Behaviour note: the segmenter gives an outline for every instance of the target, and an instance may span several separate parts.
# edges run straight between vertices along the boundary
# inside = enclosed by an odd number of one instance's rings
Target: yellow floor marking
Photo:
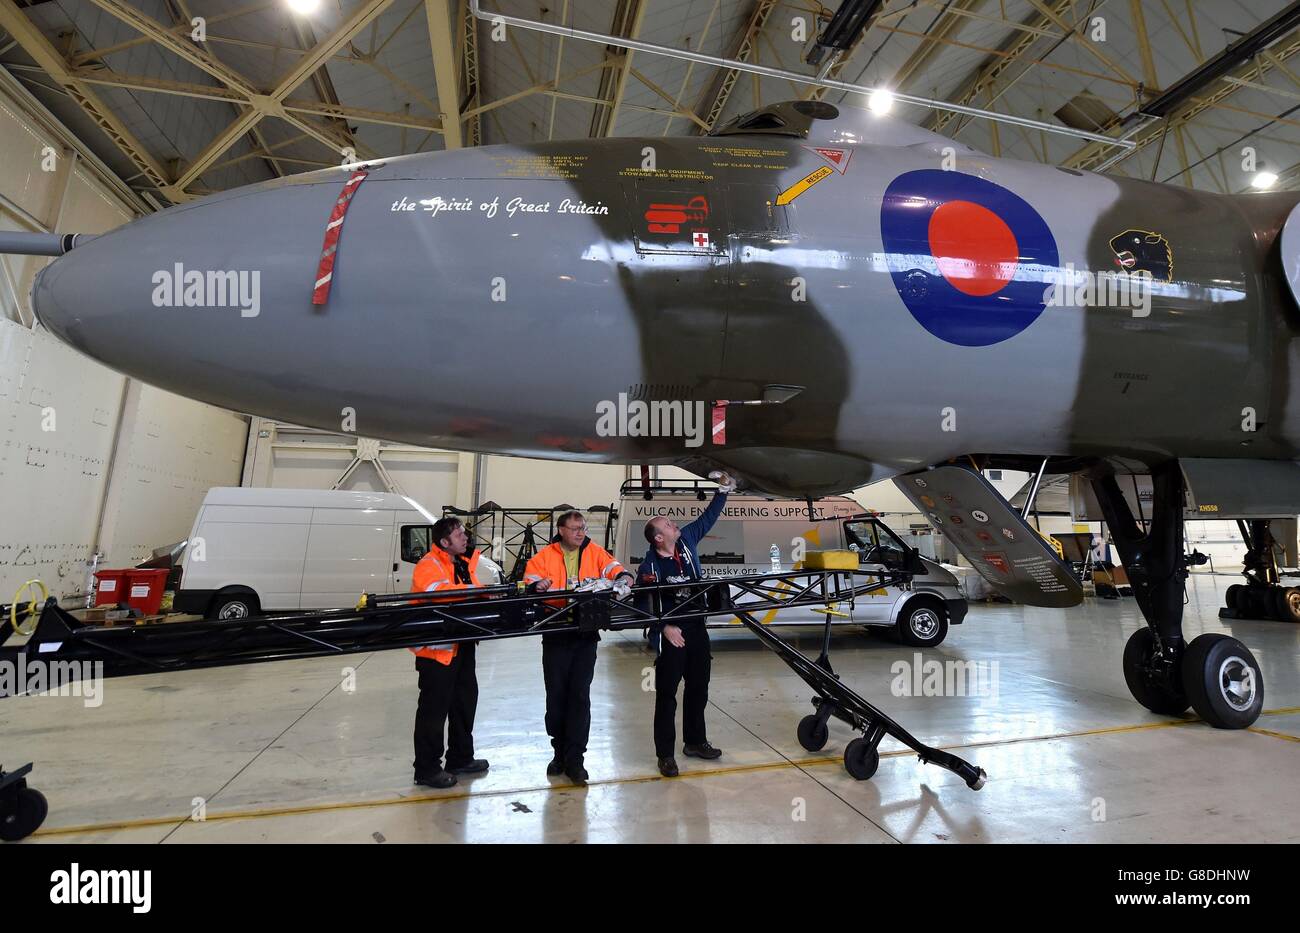
[[[576,789],[572,784],[561,783],[474,793],[468,789],[446,794],[422,794],[402,798],[282,807],[208,814],[204,821],[209,823],[248,819],[258,819],[332,811],[374,808],[405,804],[445,802],[473,797],[487,798]],[[1087,730],[938,746],[947,751],[1146,731],[1195,724],[1201,720],[1193,718],[1101,728]],[[682,772],[678,779],[710,777],[724,775],[842,764],[842,756],[834,755]],[[42,837],[82,834],[170,825],[191,821],[188,816],[171,816],[43,829],[32,835]],[[658,774],[590,781],[588,787],[615,786],[667,780]],[[1300,737],[1249,726],[1248,731],[1298,742]],[[1285,715],[1300,713],[1300,706],[1263,711],[1260,715]],[[881,758],[909,756],[916,753],[905,748],[882,753]]]
[[[1252,726],[1247,728],[1248,731],[1281,739],[1292,742],[1300,743],[1300,736],[1298,736]]]

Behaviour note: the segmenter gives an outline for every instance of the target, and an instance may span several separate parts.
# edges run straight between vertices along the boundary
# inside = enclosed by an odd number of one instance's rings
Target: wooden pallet
[[[107,627],[138,625],[168,624],[201,620],[201,616],[179,613],[161,613],[144,616],[120,616],[121,610],[111,610],[104,608],[93,608],[85,610],[74,610],[71,614],[76,618],[85,623]]]

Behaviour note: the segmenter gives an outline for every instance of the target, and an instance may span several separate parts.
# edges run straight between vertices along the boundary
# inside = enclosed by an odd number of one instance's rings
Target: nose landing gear
[[[1180,716],[1190,705],[1200,718],[1216,728],[1239,729],[1253,725],[1263,708],[1264,684],[1259,664],[1247,647],[1235,638],[1217,633],[1205,633],[1186,645],[1182,631],[1183,599],[1187,574],[1184,553],[1184,477],[1176,460],[1153,467],[1153,512],[1149,530],[1145,531],[1137,524],[1109,466],[1092,476],[1090,480],[1148,626],[1132,635],[1124,650],[1123,665],[1126,682],[1134,698],[1144,707],[1160,715]]]

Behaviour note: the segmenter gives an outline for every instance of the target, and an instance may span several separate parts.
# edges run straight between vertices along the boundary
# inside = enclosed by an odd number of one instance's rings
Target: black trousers
[[[677,704],[676,694],[681,680],[685,680],[683,703],[683,736],[685,744],[703,744],[707,739],[704,714],[708,699],[708,689],[711,667],[710,641],[705,623],[701,622],[684,623],[681,627],[685,643],[683,648],[674,647],[665,636],[661,636],[659,653],[655,666],[655,691],[654,739],[658,758],[673,757],[675,753],[676,733],[675,725]]]
[[[416,657],[416,665],[419,677],[419,697],[414,730],[415,770],[417,774],[433,774],[442,769],[445,747],[447,769],[469,763],[474,757],[473,727],[478,697],[478,689],[475,670],[475,643],[460,643],[456,655],[448,666],[430,658]],[[447,743],[444,747],[444,728],[447,734]]]
[[[542,659],[546,698],[545,725],[556,755],[565,766],[582,765],[588,741],[591,721],[590,690],[596,661],[598,638],[586,635],[561,635],[554,637],[543,636]]]

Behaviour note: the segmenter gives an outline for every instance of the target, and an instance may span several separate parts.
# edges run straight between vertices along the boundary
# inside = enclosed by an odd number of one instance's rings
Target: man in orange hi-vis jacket
[[[594,673],[599,635],[594,632],[543,633],[542,654],[546,701],[545,725],[554,747],[554,756],[547,768],[547,775],[556,776],[563,772],[576,784],[586,784],[588,777],[584,761],[590,726],[590,688]],[[585,519],[579,511],[567,511],[558,518],[556,539],[530,559],[525,570],[525,580],[533,592],[573,589],[586,580],[607,580],[612,582],[620,599],[628,594],[634,578],[609,552],[588,538]]]
[[[473,727],[478,695],[475,667],[475,642],[429,645],[414,650],[420,690],[414,733],[415,763],[415,783],[444,789],[457,783],[457,776],[484,773],[490,762],[474,757]],[[442,594],[485,585],[478,577],[480,554],[470,547],[468,534],[459,519],[444,518],[432,525],[430,551],[418,562],[413,574],[414,591]],[[447,733],[445,769],[443,765],[444,728]]]

